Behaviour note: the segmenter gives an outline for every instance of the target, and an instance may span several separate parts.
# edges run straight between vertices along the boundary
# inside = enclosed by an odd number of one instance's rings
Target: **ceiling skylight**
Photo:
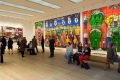
[[[22,9],[31,11],[41,13],[46,13],[44,11],[38,10],[31,8],[19,5],[6,2],[0,0],[0,4],[3,5],[9,6]]]
[[[75,3],[82,2],[84,0],[69,0]]]
[[[27,16],[34,16],[30,14],[21,13],[19,12],[9,11],[11,10],[6,10],[0,9],[0,12],[4,12],[16,14]]]
[[[6,15],[4,15],[0,14],[0,16],[2,16],[12,18],[24,19],[25,19],[25,18],[12,16]]]
[[[49,7],[56,9],[62,8],[61,7],[51,3],[41,0],[29,0],[29,1],[43,5]]]

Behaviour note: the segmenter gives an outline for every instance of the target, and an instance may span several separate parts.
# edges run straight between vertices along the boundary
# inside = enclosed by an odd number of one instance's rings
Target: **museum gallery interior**
[[[0,64],[0,80],[120,80],[120,74],[116,71],[118,71],[118,65],[120,65],[116,61],[113,65],[110,62],[106,61],[107,51],[110,47],[110,43],[116,43],[116,52],[120,57],[120,0],[0,0],[0,37],[4,36],[7,42],[10,37],[13,41],[13,54],[10,54],[6,45],[5,53],[3,54],[4,62]],[[66,53],[66,47],[70,41],[73,48],[73,54],[75,54],[77,50],[76,49],[76,45],[81,42],[84,50],[85,44],[89,45],[91,51],[91,55],[89,59],[84,61],[89,65],[90,69],[83,69],[80,65],[76,65],[76,61],[72,60],[73,56],[70,57],[72,61],[70,65],[64,57]],[[39,52],[35,55],[30,55],[26,48],[24,53],[25,57],[21,57],[21,53],[18,51],[18,47],[17,42],[21,37],[26,37],[27,45],[33,38],[35,35],[37,42]],[[49,59],[50,51],[50,39],[51,35],[54,39],[54,57]],[[43,35],[44,41],[44,46],[45,52],[41,54],[42,50],[41,45],[41,39]]]

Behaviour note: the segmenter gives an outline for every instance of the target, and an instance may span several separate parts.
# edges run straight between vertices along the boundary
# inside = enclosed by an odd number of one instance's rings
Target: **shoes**
[[[118,73],[120,73],[120,69],[118,67]]]
[[[81,68],[84,68],[84,65],[82,63]]]
[[[52,56],[49,56],[49,58],[52,58]]]
[[[12,52],[12,54],[13,54],[13,53]]]
[[[21,56],[24,57],[26,56]]]
[[[77,66],[81,65],[79,64],[81,63],[77,63]]]
[[[10,53],[9,52],[9,54],[10,54]]]

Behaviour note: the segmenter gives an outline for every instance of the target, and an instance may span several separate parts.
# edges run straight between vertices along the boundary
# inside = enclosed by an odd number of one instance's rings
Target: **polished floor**
[[[76,63],[68,64],[66,58],[65,60],[63,56],[65,52],[65,50],[63,49],[56,49],[55,52],[55,57],[53,58],[48,58],[49,56],[49,50],[50,49],[46,48],[46,52],[44,53],[39,53],[36,55],[28,55],[26,52],[24,58],[22,58],[20,53],[17,52],[17,49],[14,50],[14,54],[12,55],[11,53],[9,56],[7,49],[6,52],[4,55],[4,63],[0,64],[0,80],[120,80],[120,75],[117,71],[117,64],[111,65],[111,69],[110,69],[106,71],[103,70],[103,64],[99,63],[92,62],[88,62],[91,68],[90,70],[81,69],[80,66],[77,66]],[[41,52],[41,49],[38,50]],[[104,56],[106,55],[101,55]]]

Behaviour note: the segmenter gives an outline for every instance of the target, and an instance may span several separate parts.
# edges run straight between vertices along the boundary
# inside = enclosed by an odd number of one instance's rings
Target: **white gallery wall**
[[[34,27],[32,26],[34,26],[32,22],[24,20],[16,19],[9,18],[1,17],[0,18],[0,26],[6,26],[18,28],[23,28],[23,37],[26,37],[28,43],[33,37],[34,35]],[[17,46],[15,42],[14,44],[14,48],[18,47]]]

